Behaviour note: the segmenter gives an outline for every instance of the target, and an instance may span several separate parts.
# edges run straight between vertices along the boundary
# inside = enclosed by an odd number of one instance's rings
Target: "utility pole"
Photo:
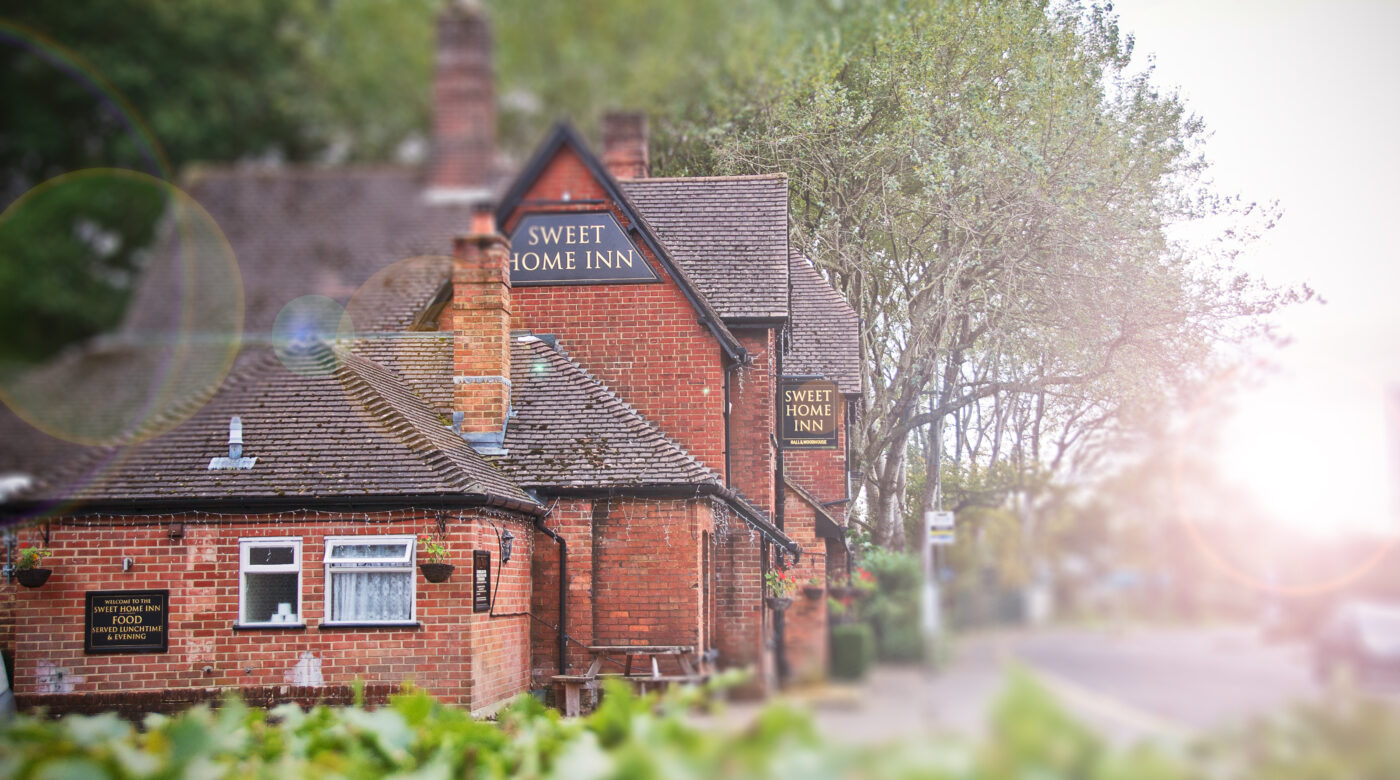
[[[924,577],[924,583],[921,591],[922,625],[926,657],[936,663],[942,622],[938,576],[937,555],[933,537],[935,513],[942,511],[941,468],[941,420],[936,420],[930,424],[926,458],[926,483],[929,487],[929,500],[924,508],[921,538],[921,547]]]

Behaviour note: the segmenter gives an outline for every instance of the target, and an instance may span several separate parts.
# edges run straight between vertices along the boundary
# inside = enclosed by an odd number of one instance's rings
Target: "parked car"
[[[1315,640],[1314,653],[1315,669],[1321,681],[1332,683],[1347,680],[1357,685],[1372,688],[1400,688],[1400,605],[1376,602],[1348,601],[1338,605],[1324,623]]]

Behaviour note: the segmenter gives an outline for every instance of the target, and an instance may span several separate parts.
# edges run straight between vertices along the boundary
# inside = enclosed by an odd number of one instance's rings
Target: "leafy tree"
[[[915,430],[956,422],[956,451],[983,437],[970,456],[996,464],[994,441],[1020,466],[1051,461],[1056,431],[1068,454],[1085,435],[1138,422],[1182,402],[1222,358],[1219,344],[1247,342],[1267,332],[1264,318],[1275,308],[1308,294],[1272,291],[1228,268],[1242,241],[1271,222],[1272,212],[1212,194],[1201,182],[1207,165],[1197,151],[1205,127],[1175,96],[1159,93],[1147,72],[1130,71],[1131,43],[1105,8],[1038,3],[966,4],[928,1],[855,4],[832,12],[828,34],[813,36],[811,47],[710,136],[718,169],[734,173],[785,171],[790,176],[795,243],[816,260],[862,315],[864,415],[852,436],[879,544],[901,549],[907,439]],[[1170,226],[1211,216],[1231,226],[1219,243],[1193,250],[1169,238]]]

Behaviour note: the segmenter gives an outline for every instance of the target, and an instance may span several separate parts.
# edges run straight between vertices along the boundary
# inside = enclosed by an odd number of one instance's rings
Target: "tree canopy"
[[[1035,472],[1107,430],[1169,410],[1189,396],[1221,360],[1220,345],[1248,341],[1265,333],[1268,312],[1306,293],[1277,292],[1229,269],[1236,243],[1192,247],[1172,239],[1172,226],[1208,218],[1222,218],[1237,235],[1267,228],[1269,210],[1217,196],[1203,185],[1202,126],[1176,95],[1160,93],[1147,70],[1131,70],[1132,41],[1103,7],[1033,2],[974,4],[914,1],[859,4],[835,13],[827,35],[816,35],[776,81],[730,105],[727,124],[711,130],[713,160],[724,173],[785,171],[790,179],[794,241],[824,270],[862,316],[864,413],[853,437],[880,543],[902,547],[906,440],[916,430],[956,423],[947,451],[990,462],[1014,457],[1025,474]]]

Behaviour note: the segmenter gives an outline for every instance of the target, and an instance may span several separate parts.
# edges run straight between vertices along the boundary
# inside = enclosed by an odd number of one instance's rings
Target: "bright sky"
[[[1135,61],[1155,58],[1158,84],[1176,88],[1213,131],[1207,147],[1218,189],[1256,200],[1278,199],[1286,212],[1281,224],[1243,258],[1243,267],[1281,285],[1305,282],[1321,292],[1328,305],[1303,307],[1280,320],[1295,342],[1274,357],[1280,369],[1264,386],[1245,392],[1223,434],[1222,470],[1252,488],[1266,510],[1288,523],[1397,528],[1400,465],[1391,456],[1383,402],[1384,388],[1400,384],[1400,258],[1396,237],[1400,230],[1400,1],[1123,0],[1114,4],[1123,30],[1136,36]]]

